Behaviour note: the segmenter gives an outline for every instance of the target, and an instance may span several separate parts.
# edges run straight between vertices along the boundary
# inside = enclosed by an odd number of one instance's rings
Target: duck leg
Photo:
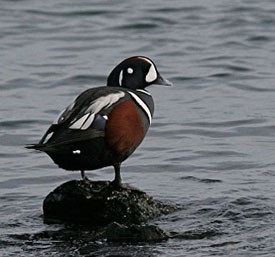
[[[81,176],[84,182],[85,181],[89,181],[88,177],[86,175],[84,170],[81,170]]]
[[[112,182],[112,183],[114,186],[120,188],[118,187],[122,187],[121,178],[120,172],[120,168],[121,164],[119,163],[118,163],[114,165],[115,173],[115,178]]]

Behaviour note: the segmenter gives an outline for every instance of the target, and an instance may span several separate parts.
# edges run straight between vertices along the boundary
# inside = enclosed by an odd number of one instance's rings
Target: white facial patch
[[[122,86],[123,75],[123,71],[122,69],[119,75],[119,85]]]
[[[157,79],[157,73],[154,63],[148,59],[143,57],[137,57],[140,59],[150,64],[151,64],[150,68],[145,78],[146,82],[148,83],[152,82]]]
[[[125,92],[119,92],[115,93],[112,93],[108,95],[100,97],[91,103],[91,104],[86,110],[83,116],[78,119],[73,121],[73,122],[69,128],[72,129],[79,129],[84,130],[88,129],[94,120],[96,114],[98,114],[102,109],[110,107],[111,105],[115,103],[121,98],[125,96]],[[107,120],[108,119],[107,115],[105,119]]]
[[[134,70],[133,69],[129,67],[127,70],[128,74],[133,74]]]
[[[153,64],[151,64],[150,68],[145,78],[146,82],[148,82],[148,83],[152,82],[157,79],[157,72]]]

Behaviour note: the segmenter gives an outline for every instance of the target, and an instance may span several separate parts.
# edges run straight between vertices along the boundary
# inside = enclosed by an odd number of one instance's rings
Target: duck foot
[[[84,170],[81,170],[81,175],[82,181],[86,184],[90,185],[92,182],[93,181],[89,179],[86,175]]]

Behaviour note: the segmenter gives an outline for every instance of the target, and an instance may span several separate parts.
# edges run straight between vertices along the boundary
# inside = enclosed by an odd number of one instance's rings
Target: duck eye
[[[134,70],[132,68],[128,68],[127,71],[128,74],[133,74]]]

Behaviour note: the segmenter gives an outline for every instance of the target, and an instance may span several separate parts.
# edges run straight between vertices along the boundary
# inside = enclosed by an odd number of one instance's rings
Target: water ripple
[[[266,122],[266,120],[262,118],[255,118],[251,119],[233,120],[229,121],[211,122],[201,122],[183,123],[184,126],[198,127],[209,128],[228,128],[246,125],[253,124],[261,124]]]
[[[1,2],[0,17],[1,82],[0,87],[0,146],[1,179],[0,256],[69,256],[84,255],[109,256],[113,253],[122,256],[262,256],[273,257],[275,250],[274,216],[275,178],[274,145],[275,141],[274,102],[274,43],[275,6],[272,0],[254,1],[241,0],[237,3],[206,0],[202,1],[178,1],[173,3],[153,0],[142,5],[139,1],[118,1],[112,5],[107,1],[34,1],[3,1]],[[89,241],[89,231],[84,228],[50,224],[43,224],[41,205],[44,197],[59,184],[70,179],[79,179],[79,173],[68,173],[55,166],[46,155],[34,153],[23,148],[25,144],[37,142],[51,121],[76,95],[95,84],[105,85],[108,72],[122,59],[134,55],[150,56],[155,62],[160,73],[174,83],[173,88],[149,87],[155,102],[155,115],[152,126],[141,146],[122,166],[123,180],[144,190],[156,198],[177,204],[181,207],[177,212],[153,221],[172,235],[168,241],[157,244],[118,245],[107,242]],[[113,168],[108,168],[90,173],[93,179],[113,179]]]
[[[264,92],[274,92],[275,90],[275,89],[271,88],[268,88],[258,87],[246,84],[236,83],[231,83],[227,85],[230,86],[230,87],[245,91]]]
[[[27,14],[31,14],[38,15],[39,17],[43,16],[50,17],[52,16],[57,17],[65,17],[69,18],[74,17],[72,18],[79,16],[98,16],[105,15],[116,12],[117,13],[121,13],[120,11],[110,10],[91,10],[73,11],[51,11],[33,10],[27,10],[25,11]]]
[[[207,183],[220,183],[223,181],[218,179],[203,178],[199,178],[192,176],[183,176],[185,177],[181,177],[180,179],[185,180],[191,180],[196,182]]]

